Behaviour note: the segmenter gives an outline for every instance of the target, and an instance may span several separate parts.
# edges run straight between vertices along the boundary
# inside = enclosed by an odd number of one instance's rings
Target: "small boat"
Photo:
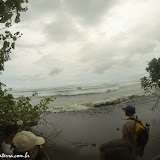
[[[77,87],[77,89],[83,89],[81,87]]]
[[[37,95],[39,93],[36,91],[34,91],[32,95],[33,96]]]

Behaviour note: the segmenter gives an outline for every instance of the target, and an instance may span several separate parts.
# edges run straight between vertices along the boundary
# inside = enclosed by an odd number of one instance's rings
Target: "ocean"
[[[143,95],[144,91],[142,90],[140,85],[140,81],[127,81],[123,82],[109,82],[101,84],[84,85],[80,86],[70,86],[66,87],[50,88],[30,89],[12,90],[11,93],[13,94],[14,98],[17,98],[21,96],[29,97],[31,99],[31,103],[34,105],[40,102],[41,99],[52,96],[56,97],[56,100],[48,105],[49,109],[49,111],[55,112],[70,111],[75,111],[86,110],[98,104],[102,105],[108,101],[115,101],[116,99],[127,98],[128,96],[135,95]],[[32,95],[36,92],[38,93],[34,95],[35,96]]]

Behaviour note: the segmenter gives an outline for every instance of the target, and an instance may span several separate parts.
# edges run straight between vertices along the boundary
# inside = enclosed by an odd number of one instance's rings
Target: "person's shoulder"
[[[10,144],[6,144],[5,141],[2,143],[2,151],[6,154],[11,155],[9,154],[13,154],[13,147],[12,149]]]
[[[6,144],[5,141],[2,143],[2,146],[7,147],[7,148],[11,146],[10,144]]]
[[[137,120],[142,121],[140,116],[137,116]]]
[[[135,119],[137,119],[133,116],[129,117],[124,123],[124,125],[130,125],[135,124]]]
[[[135,115],[130,118],[134,120],[142,121],[140,117],[141,116]]]
[[[3,152],[5,149],[10,147],[10,145],[6,144],[5,141],[2,143],[2,148]]]
[[[2,146],[6,144],[5,141],[3,141]]]
[[[130,120],[137,120],[135,119],[140,120],[141,120],[140,116],[134,115],[132,116],[131,116],[127,119]]]

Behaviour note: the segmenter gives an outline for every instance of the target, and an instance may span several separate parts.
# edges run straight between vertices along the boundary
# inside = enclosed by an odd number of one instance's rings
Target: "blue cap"
[[[135,109],[134,105],[127,105],[126,107],[122,108],[122,110],[127,111],[134,113],[135,113]]]

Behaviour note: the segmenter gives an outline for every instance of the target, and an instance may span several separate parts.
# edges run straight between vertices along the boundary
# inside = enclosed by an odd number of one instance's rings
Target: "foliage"
[[[14,99],[13,95],[8,93],[8,89],[4,89],[5,85],[0,82],[0,123],[4,125],[6,125],[12,123],[18,123],[20,124],[22,129],[29,129],[33,126],[37,125],[39,120],[40,120],[40,115],[48,109],[47,104],[49,104],[49,102],[54,101],[54,97],[42,99],[39,104],[38,104],[34,106],[30,103],[31,100],[27,97],[21,97],[17,99]],[[4,63],[10,59],[10,56],[12,49],[15,49],[15,43],[17,39],[17,38],[21,37],[22,34],[18,31],[15,33],[11,33],[9,30],[13,23],[19,23],[20,21],[20,14],[27,11],[27,7],[23,7],[27,2],[28,4],[28,0],[0,0],[0,25],[3,26],[0,30],[3,32],[0,35],[0,45],[2,45],[0,48],[0,73],[5,70],[4,69]]]
[[[5,25],[0,30],[2,30],[4,31],[3,34],[0,34],[0,44],[2,44],[2,46],[0,48],[0,71],[4,70],[4,62],[8,61],[10,57],[11,49],[14,49],[15,47],[15,41],[22,35],[19,31],[15,33],[11,33],[8,29],[12,26],[12,21],[14,20],[15,24],[16,23],[20,22],[20,14],[21,12],[25,12],[27,9],[27,7],[23,7],[21,6],[25,3],[28,3],[28,0],[0,0],[0,24]]]
[[[148,63],[148,67],[146,69],[147,72],[149,72],[149,77],[146,77],[146,76],[142,78],[141,79],[141,85],[144,90],[147,91],[158,89],[160,89],[160,58],[156,59],[157,58],[154,58]]]
[[[42,99],[39,104],[33,106],[30,102],[31,101],[29,97],[19,97],[16,101],[14,98],[12,94],[7,94],[8,90],[6,88],[3,92],[2,87],[4,87],[6,86],[1,83],[0,87],[0,118],[3,124],[6,125],[12,123],[16,123],[21,126],[21,129],[28,130],[32,128],[30,127],[37,125],[39,120],[40,120],[40,115],[45,111],[48,109],[47,104],[49,104],[49,102],[53,102],[54,101],[53,97],[49,98]]]

